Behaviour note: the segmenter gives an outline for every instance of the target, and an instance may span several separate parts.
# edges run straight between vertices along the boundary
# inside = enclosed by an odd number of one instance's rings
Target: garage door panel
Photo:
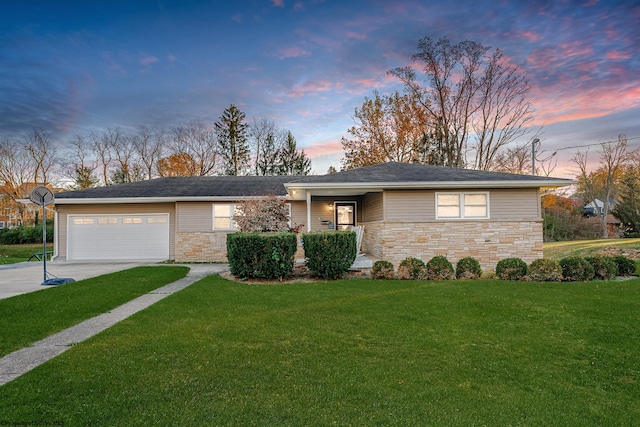
[[[68,260],[105,260],[128,259],[169,259],[169,214],[136,214],[134,215],[92,215],[70,216],[68,222]]]

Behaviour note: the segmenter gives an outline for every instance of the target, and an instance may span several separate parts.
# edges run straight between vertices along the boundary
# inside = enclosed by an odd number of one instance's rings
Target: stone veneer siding
[[[175,258],[176,262],[227,262],[226,249],[226,235],[231,232],[219,231],[211,231],[207,232],[176,232],[175,241]]]
[[[408,257],[415,257],[427,262],[435,255],[445,255],[454,265],[459,259],[470,256],[478,260],[484,271],[495,271],[495,266],[499,260],[510,257],[518,257],[528,264],[543,256],[543,236],[541,220],[525,220],[521,221],[463,221],[418,223],[412,222],[381,222],[365,223],[365,232],[363,240],[363,249],[374,256],[393,263],[396,268],[402,260]]]
[[[226,236],[233,231],[211,231],[209,232],[176,232],[175,243],[175,262],[228,262],[226,247]],[[295,260],[304,258],[304,252],[302,247],[299,242]],[[300,242],[300,237],[297,241]]]

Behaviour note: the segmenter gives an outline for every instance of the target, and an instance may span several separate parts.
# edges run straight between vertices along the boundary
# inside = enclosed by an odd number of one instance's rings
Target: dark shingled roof
[[[571,180],[535,176],[473,170],[416,164],[390,162],[321,176],[215,176],[193,177],[169,177],[124,184],[107,186],[83,190],[57,193],[56,199],[160,198],[219,197],[236,197],[276,195],[287,196],[285,183],[295,187],[313,186],[326,184],[330,187],[333,183],[345,189],[350,184],[394,184],[413,183],[426,185],[441,183],[475,183],[480,182],[510,185],[520,183],[531,186],[550,184],[565,185],[573,184]]]
[[[55,195],[56,199],[106,198],[153,197],[167,197],[171,198],[190,197],[225,197],[278,195],[285,196],[287,193],[283,183],[297,179],[299,177],[284,176],[203,176],[201,177],[169,177],[129,183],[59,193]]]
[[[340,172],[321,176],[306,176],[294,182],[303,184],[330,183],[376,183],[451,182],[502,181],[516,182],[523,181],[540,181],[540,182],[559,179],[539,176],[523,175],[446,167],[408,163],[389,162]],[[566,180],[569,185],[571,180]]]

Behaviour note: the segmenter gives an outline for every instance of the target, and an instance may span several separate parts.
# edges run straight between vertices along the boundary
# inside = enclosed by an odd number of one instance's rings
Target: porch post
[[[307,217],[307,232],[311,232],[311,193],[308,189],[306,192],[306,197]]]

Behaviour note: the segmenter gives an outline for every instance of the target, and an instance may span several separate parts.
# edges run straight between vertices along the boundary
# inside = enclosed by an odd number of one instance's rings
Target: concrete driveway
[[[55,286],[41,286],[44,278],[42,262],[24,262],[19,264],[0,265],[0,299],[8,298],[16,295],[50,288]],[[72,278],[77,281],[139,266],[148,265],[158,265],[156,261],[115,261],[93,262],[56,261],[47,263],[47,272],[61,278]]]

